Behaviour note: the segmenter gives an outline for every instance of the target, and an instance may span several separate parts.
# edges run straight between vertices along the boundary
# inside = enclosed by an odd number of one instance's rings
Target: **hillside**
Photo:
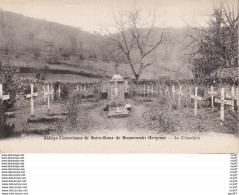
[[[73,27],[37,19],[27,17],[17,14],[0,10],[0,57],[3,65],[13,65],[22,68],[23,72],[26,77],[26,73],[31,73],[31,78],[35,74],[34,69],[43,69],[47,66],[47,69],[60,70],[59,74],[63,74],[65,69],[65,74],[71,74],[80,75],[84,77],[99,78],[105,75],[110,75],[114,74],[114,63],[104,59],[103,45],[106,39],[100,34],[92,34]],[[158,61],[154,66],[148,68],[142,76],[142,78],[147,79],[157,78],[163,76],[169,76],[175,78],[179,78],[191,76],[191,73],[188,67],[189,65],[182,62],[180,52],[183,46],[182,42],[185,34],[185,29],[167,29],[167,32],[170,37],[170,41],[162,45],[157,51]],[[119,67],[119,72],[125,76],[132,76],[130,68],[127,65],[123,64]]]

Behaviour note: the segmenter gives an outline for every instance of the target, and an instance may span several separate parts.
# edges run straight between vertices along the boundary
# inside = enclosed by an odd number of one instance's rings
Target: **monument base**
[[[112,117],[126,117],[130,115],[128,110],[126,106],[122,106],[116,107],[109,106],[108,116],[109,118]]]

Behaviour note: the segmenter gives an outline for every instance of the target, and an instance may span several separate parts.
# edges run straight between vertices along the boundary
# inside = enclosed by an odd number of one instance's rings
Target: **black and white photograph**
[[[238,76],[238,0],[103,0],[0,0],[0,152],[33,153],[160,153],[237,153],[239,141],[238,136],[239,97]]]

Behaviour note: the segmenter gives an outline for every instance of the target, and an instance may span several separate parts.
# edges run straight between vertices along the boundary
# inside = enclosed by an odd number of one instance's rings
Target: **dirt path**
[[[98,107],[89,111],[89,118],[92,122],[94,125],[92,130],[95,131],[107,132],[108,131],[115,131],[128,130],[128,126],[127,128],[129,117],[119,118],[108,118],[107,115],[107,111],[104,111],[102,107]]]
[[[130,111],[130,116],[121,118],[108,118],[107,115],[108,112],[103,110],[102,106],[89,110],[88,115],[88,116],[91,121],[93,125],[91,131],[96,132],[113,132],[111,131],[117,132],[128,131],[126,132],[132,131],[132,130],[134,126],[138,128],[139,130],[140,125],[137,125],[138,123],[143,121],[144,120],[143,115],[143,113],[146,109],[145,105],[139,105],[131,104],[132,106],[132,111]]]

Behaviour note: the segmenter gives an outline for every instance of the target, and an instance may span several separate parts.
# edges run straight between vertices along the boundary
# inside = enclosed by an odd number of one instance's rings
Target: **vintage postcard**
[[[0,0],[0,153],[163,153],[237,153],[239,149],[238,129],[239,103],[238,70],[238,1],[234,0],[127,0]]]

